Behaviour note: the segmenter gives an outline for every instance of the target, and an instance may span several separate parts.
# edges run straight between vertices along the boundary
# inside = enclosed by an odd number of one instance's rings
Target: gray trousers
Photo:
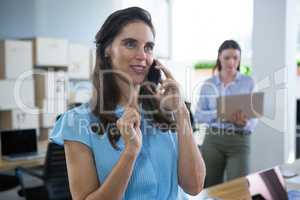
[[[243,176],[247,175],[249,172],[249,165],[250,143],[250,136],[237,134],[230,132],[215,133],[208,129],[201,149],[202,155],[206,165],[206,172],[205,187],[209,187],[214,185],[219,184],[224,182],[224,174],[227,181]]]

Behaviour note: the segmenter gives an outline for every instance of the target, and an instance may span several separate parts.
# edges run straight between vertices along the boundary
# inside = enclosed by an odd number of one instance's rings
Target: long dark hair
[[[223,50],[230,49],[234,49],[239,51],[241,55],[241,49],[239,45],[236,41],[232,40],[225,40],[221,45],[218,50],[218,55],[217,59],[216,64],[213,69],[213,75],[215,71],[215,70],[219,70],[217,71],[220,72],[222,67],[221,64],[220,59],[219,61],[219,56],[220,56]],[[240,70],[240,62],[237,69],[239,72]]]
[[[125,26],[132,22],[141,21],[150,27],[154,36],[155,36],[155,30],[153,26],[150,13],[140,7],[131,7],[125,9],[119,10],[113,13],[108,17],[95,37],[96,49],[96,65],[93,74],[93,84],[95,91],[93,92],[92,105],[93,105],[92,112],[98,118],[101,123],[97,132],[100,134],[104,134],[107,130],[108,137],[111,144],[115,149],[118,149],[117,142],[120,138],[120,133],[116,126],[117,117],[114,112],[108,113],[103,111],[115,111],[121,97],[121,91],[115,79],[115,75],[108,73],[102,74],[106,70],[112,70],[112,66],[110,58],[106,53],[106,49]],[[164,131],[172,129],[174,121],[170,115],[162,112],[159,108],[159,102],[153,98],[140,99],[143,110],[150,111],[156,110],[159,111],[147,116],[152,125],[158,125],[163,123],[169,126],[160,129]],[[140,95],[151,95],[152,93],[150,89],[155,90],[157,85],[157,80],[148,87],[142,86],[140,91]],[[155,73],[154,69],[151,65],[147,78],[148,82],[152,80]],[[159,79],[161,78],[159,73]]]

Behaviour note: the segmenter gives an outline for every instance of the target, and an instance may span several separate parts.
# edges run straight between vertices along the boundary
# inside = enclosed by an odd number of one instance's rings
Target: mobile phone
[[[148,78],[148,80],[155,83],[156,84],[158,84],[161,79],[161,72],[160,70],[155,68],[156,62],[155,58],[151,66],[150,67],[147,78]]]

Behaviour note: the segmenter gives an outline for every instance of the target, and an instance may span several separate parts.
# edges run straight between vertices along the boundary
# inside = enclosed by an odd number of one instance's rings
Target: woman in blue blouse
[[[181,188],[187,193],[195,195],[202,191],[205,173],[205,167],[200,153],[193,138],[189,115],[179,92],[179,88],[170,71],[153,58],[153,53],[155,34],[150,15],[147,11],[137,7],[132,7],[114,12],[108,17],[96,36],[96,64],[93,75],[94,94],[91,102],[66,112],[57,122],[50,139],[58,144],[64,144],[67,164],[70,187],[73,199],[180,199],[180,192]],[[160,72],[165,74],[166,79],[161,79]]]
[[[207,171],[205,182],[205,187],[207,187],[218,184],[223,182],[224,172],[226,172],[227,181],[248,174],[249,162],[248,162],[250,147],[250,140],[249,136],[253,131],[256,125],[256,119],[249,119],[240,111],[236,111],[232,116],[230,121],[224,121],[218,118],[217,119],[216,102],[216,98],[220,96],[243,94],[252,92],[254,87],[254,82],[249,76],[245,76],[239,73],[240,67],[241,50],[237,42],[230,40],[225,40],[219,48],[217,61],[213,71],[217,70],[219,72],[207,80],[201,88],[199,101],[198,101],[195,113],[195,122],[208,124],[207,131],[201,151],[206,165]]]

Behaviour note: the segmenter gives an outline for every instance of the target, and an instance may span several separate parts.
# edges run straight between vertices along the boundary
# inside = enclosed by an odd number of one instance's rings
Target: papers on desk
[[[286,179],[286,182],[289,183],[296,184],[300,184],[300,176],[294,176],[296,177]]]
[[[298,176],[298,174],[292,170],[285,169],[281,169],[281,172],[284,178],[287,179],[292,178]]]

